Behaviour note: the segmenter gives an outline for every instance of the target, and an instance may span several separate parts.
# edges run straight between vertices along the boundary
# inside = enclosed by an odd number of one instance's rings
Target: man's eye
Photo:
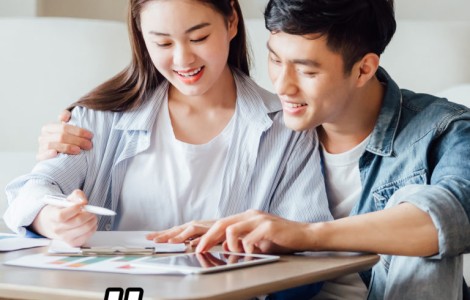
[[[276,64],[280,64],[282,62],[280,60],[276,58],[270,57],[270,59],[269,57],[270,61]]]
[[[310,77],[315,77],[317,74],[317,72],[303,71],[299,70],[299,72],[305,76]]]

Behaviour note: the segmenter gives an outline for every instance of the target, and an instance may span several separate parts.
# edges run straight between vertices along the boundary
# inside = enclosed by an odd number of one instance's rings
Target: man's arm
[[[220,220],[215,224],[201,240],[196,250],[200,252],[207,251],[225,237],[227,249],[231,251],[262,252],[285,251],[304,251],[308,250],[321,251],[327,250],[348,251],[360,251],[387,254],[417,256],[429,256],[438,252],[438,239],[436,229],[429,215],[408,202],[396,206],[382,211],[344,218],[333,221],[308,224],[289,221],[278,217],[257,211],[250,211]]]

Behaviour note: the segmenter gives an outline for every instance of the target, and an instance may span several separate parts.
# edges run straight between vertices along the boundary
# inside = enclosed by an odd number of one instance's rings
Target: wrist
[[[328,222],[320,222],[316,223],[312,223],[306,224],[305,231],[305,241],[307,241],[306,246],[304,250],[317,251],[322,251],[327,250],[328,238],[329,234],[327,233],[329,227]]]

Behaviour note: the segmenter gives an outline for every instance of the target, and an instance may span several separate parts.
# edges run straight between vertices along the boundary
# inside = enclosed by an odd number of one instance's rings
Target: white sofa
[[[0,100],[3,107],[0,111],[0,185],[2,189],[11,179],[29,171],[35,162],[36,141],[41,125],[48,121],[54,120],[60,111],[96,85],[122,69],[129,62],[130,53],[125,25],[117,22],[50,18],[13,19],[0,18],[0,83]],[[470,105],[470,84],[470,63],[470,22],[455,22],[399,21],[397,33],[383,57],[383,65],[401,86],[422,92],[435,93],[441,91],[452,100]],[[246,22],[251,45],[254,64],[252,74],[256,81],[265,88],[273,90],[267,74],[267,57],[266,44],[268,33],[264,27],[264,22],[259,19],[251,19]],[[0,193],[0,212],[2,215],[6,204],[4,193]],[[464,273],[470,283],[470,265],[467,261]]]
[[[0,184],[2,191],[0,195],[0,212],[2,216],[6,203],[3,189],[10,180],[29,171],[35,163],[35,153],[37,146],[37,139],[41,126],[47,122],[55,120],[61,111],[88,91],[123,68],[130,61],[130,49],[125,24],[118,22],[76,19],[46,18],[0,18],[0,99],[2,106],[0,113]]]

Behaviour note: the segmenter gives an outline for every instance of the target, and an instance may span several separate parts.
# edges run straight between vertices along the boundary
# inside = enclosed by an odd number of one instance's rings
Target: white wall
[[[127,0],[23,0],[0,0],[0,17],[13,16],[65,16],[108,19],[119,20],[124,20],[125,12],[127,5]],[[439,0],[395,0],[396,13],[397,19],[416,19],[439,20],[470,20],[470,0],[449,0],[445,1]],[[239,0],[246,18],[262,18],[263,13],[267,0]]]
[[[37,16],[64,16],[78,18],[99,19],[112,20],[125,21],[126,17],[128,0],[38,0],[38,7]]]
[[[0,17],[31,17],[36,15],[37,9],[37,0],[0,0]]]
[[[409,19],[442,20],[465,21],[470,20],[470,1],[466,0],[445,0],[447,1],[439,0],[395,0],[396,15],[398,19]]]
[[[442,20],[470,20],[470,0],[403,0],[395,0],[396,17],[399,19],[426,19],[431,20],[435,19]],[[267,2],[267,0],[239,0],[244,12],[245,17],[254,18],[262,18],[262,13]]]

